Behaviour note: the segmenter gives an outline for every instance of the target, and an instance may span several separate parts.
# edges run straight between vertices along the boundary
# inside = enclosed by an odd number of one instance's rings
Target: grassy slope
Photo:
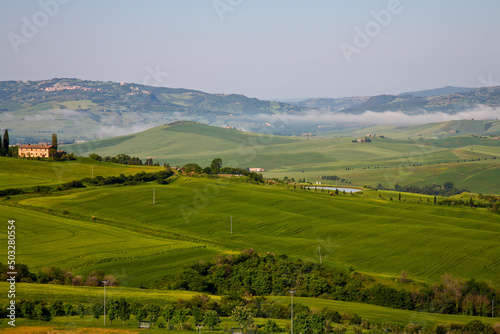
[[[87,158],[78,158],[77,160],[56,162],[50,161],[41,161],[0,157],[0,189],[29,187],[39,185],[53,185],[80,179],[87,177],[91,177],[93,168],[94,175],[109,176],[123,174],[127,175],[134,174],[144,171],[150,172],[159,171],[162,167],[142,166],[131,166],[100,162]]]
[[[371,322],[378,323],[387,322],[405,324],[409,322],[419,323],[425,326],[432,326],[439,323],[466,323],[476,319],[491,324],[498,322],[498,318],[494,319],[482,317],[459,316],[425,313],[394,309],[373,305],[313,298],[294,297],[294,304],[299,303],[316,309],[328,307],[339,312],[345,311],[357,313]],[[59,300],[76,305],[80,304],[88,305],[101,300],[103,293],[102,287],[71,287],[65,286],[19,283],[17,287],[19,292],[20,299],[28,299],[32,296],[36,296],[50,303]],[[153,303],[162,306],[175,301],[180,298],[187,299],[193,297],[196,293],[180,291],[147,290],[125,287],[107,288],[106,295],[110,298],[125,298],[130,302],[136,301],[145,304]],[[283,304],[290,304],[290,296],[272,296],[268,298]],[[1,295],[0,299],[1,303],[7,302],[6,295]],[[283,326],[288,320],[279,320],[278,323]],[[56,322],[66,320],[65,316],[55,320]],[[71,321],[82,321],[76,317],[72,317]],[[7,287],[7,283],[1,282],[0,287]],[[218,300],[219,296],[211,296],[211,298]],[[228,323],[229,319],[224,318],[224,323]],[[256,323],[261,323],[259,318]],[[31,324],[27,320],[25,324]]]
[[[498,274],[500,263],[500,226],[498,215],[479,209],[437,207],[426,202],[418,204],[411,201],[419,201],[415,195],[408,197],[406,202],[389,201],[388,197],[370,198],[363,195],[342,195],[335,197],[319,192],[230,183],[223,183],[197,178],[184,178],[169,186],[150,185],[94,189],[56,196],[26,198],[19,201],[18,206],[47,208],[60,215],[67,209],[72,220],[26,211],[19,208],[4,207],[7,217],[19,218],[19,260],[35,270],[50,263],[72,268],[79,274],[99,268],[112,272],[134,284],[147,279],[174,272],[200,258],[210,259],[217,253],[226,253],[251,248],[264,252],[274,252],[318,262],[317,248],[321,245],[323,261],[331,265],[348,267],[378,275],[395,277],[405,268],[413,279],[436,282],[445,272],[469,278],[488,279],[498,285],[500,281]],[[234,235],[229,234],[229,216],[233,216]],[[157,204],[152,206],[152,187],[156,187]],[[83,237],[86,230],[91,231],[93,238]],[[184,249],[178,253],[169,252],[172,248]],[[39,249],[46,249],[50,256],[43,255]],[[40,243],[41,233],[49,236]],[[106,232],[99,236],[101,227]]]
[[[37,270],[43,267],[56,265],[71,270],[77,274],[86,274],[91,269],[104,268],[106,272],[122,278],[125,284],[137,284],[158,275],[171,273],[179,271],[188,262],[194,263],[201,258],[211,259],[223,250],[200,243],[150,235],[151,231],[137,227],[138,232],[118,227],[96,223],[90,220],[83,221],[54,216],[44,213],[32,211],[20,208],[2,207],[2,215],[16,221],[18,251],[17,256],[17,261],[28,264],[32,270]]]
[[[500,141],[489,138],[481,138],[466,136],[428,140],[401,140],[376,138],[372,143],[352,143],[351,138],[302,138],[269,136],[242,132],[235,130],[211,127],[200,124],[182,124],[184,125],[157,127],[138,134],[82,144],[66,146],[66,150],[79,152],[84,155],[94,152],[103,155],[114,155],[117,151],[144,158],[151,155],[162,163],[167,162],[173,165],[182,165],[188,162],[195,162],[206,167],[214,157],[221,157],[225,166],[240,167],[261,167],[266,169],[265,176],[274,177],[306,178],[309,182],[322,181],[320,175],[336,175],[346,178],[356,185],[370,184],[374,186],[381,182],[384,186],[392,186],[397,182],[406,185],[423,185],[448,181],[475,192],[488,193],[498,193],[500,188],[499,180],[500,160],[490,160],[495,156],[500,156]],[[467,162],[472,159],[481,161]]]
[[[470,134],[481,135],[498,135],[500,132],[500,121],[496,120],[473,121],[471,120],[456,120],[437,123],[432,123],[410,126],[398,126],[380,125],[359,129],[320,131],[316,132],[318,136],[356,136],[360,137],[369,133],[388,136],[389,137],[406,139],[407,138],[444,138],[457,135],[448,131],[457,130],[459,135],[466,135]]]

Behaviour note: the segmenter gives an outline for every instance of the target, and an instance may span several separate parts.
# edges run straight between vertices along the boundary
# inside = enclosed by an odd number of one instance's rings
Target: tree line
[[[25,188],[9,188],[0,190],[0,197],[11,196],[23,194],[40,193],[47,193],[57,191],[61,191],[73,189],[83,188],[87,185],[95,186],[116,185],[134,185],[142,183],[155,181],[161,184],[169,184],[171,181],[170,177],[175,174],[173,171],[162,170],[162,171],[152,173],[140,172],[133,175],[127,175],[121,174],[118,176],[108,176],[110,177],[97,176],[93,178],[86,178],[79,180],[70,181],[63,184],[51,186],[37,186]]]
[[[16,282],[33,283],[66,285],[79,286],[101,286],[103,280],[106,280],[108,286],[118,286],[120,281],[113,275],[107,274],[102,270],[92,270],[87,276],[80,275],[76,275],[70,271],[54,266],[41,268],[38,273],[31,273],[27,265],[20,263],[15,264],[17,274],[16,277]],[[4,281],[11,276],[7,273],[11,271],[7,265],[0,264],[0,280]]]
[[[428,185],[422,187],[414,186],[415,185],[409,186],[402,186],[397,183],[395,184],[394,189],[395,191],[399,191],[403,192],[425,194],[428,195],[433,195],[447,197],[465,192],[470,192],[469,190],[463,189],[459,189],[454,186],[453,182],[447,181],[442,186],[438,184]]]
[[[227,317],[237,322],[240,327],[258,334],[287,332],[291,329],[289,324],[281,328],[274,319],[290,319],[291,311],[291,305],[278,303],[263,297],[255,296],[249,296],[244,298],[235,295],[225,296],[218,302],[205,295],[196,295],[189,299],[179,298],[176,302],[168,303],[163,307],[154,303],[144,304],[136,301],[130,302],[124,298],[115,299],[111,297],[106,299],[106,317],[112,326],[114,321],[121,321],[123,327],[133,314],[137,321],[150,321],[151,327],[166,328],[173,330],[194,330],[193,326],[203,326],[211,331],[216,330],[231,331],[226,325],[221,328],[222,317]],[[389,323],[372,323],[355,313],[343,311],[341,313],[328,307],[313,309],[299,303],[293,303],[293,328],[294,332],[306,334],[314,334],[347,333],[363,333],[366,329],[373,333],[477,333],[494,334],[500,326],[493,327],[478,320],[474,320],[466,324],[451,323],[446,325],[439,324],[431,328],[426,329],[420,324],[411,322],[405,325]],[[20,300],[16,305],[16,316],[48,322],[57,317],[79,316],[82,320],[86,316],[90,316],[97,322],[104,313],[104,303],[100,300],[88,305],[81,304],[75,305],[58,300],[51,303],[41,300]],[[267,318],[266,323],[259,325],[255,324],[254,318]],[[6,307],[0,307],[0,316],[5,317],[7,313]]]
[[[136,157],[132,157],[126,154],[119,154],[113,157],[109,156],[102,157],[99,155],[94,153],[89,155],[90,158],[97,161],[109,162],[113,163],[129,165],[142,165],[142,161],[140,158]],[[152,163],[152,158],[151,161]]]
[[[181,169],[184,173],[189,174],[196,174],[215,175],[213,176],[224,174],[231,175],[235,175],[246,176],[251,180],[259,183],[263,183],[265,182],[264,178],[261,174],[254,172],[249,171],[248,169],[237,167],[223,167],[222,158],[214,158],[209,166],[203,168],[195,163],[188,163],[184,165]]]
[[[285,255],[269,254],[262,256],[250,249],[242,252],[238,255],[219,256],[214,262],[200,262],[189,267],[177,274],[157,279],[143,285],[144,288],[187,290],[222,295],[230,294],[263,296],[268,295],[286,295],[291,288],[296,289],[296,296],[305,297],[316,297],[328,299],[367,303],[401,309],[450,314],[464,314],[478,316],[489,316],[500,313],[500,291],[486,282],[478,282],[473,279],[466,280],[445,274],[439,284],[427,285],[420,288],[414,286],[410,289],[399,289],[377,282],[374,277],[351,270],[325,267],[321,264],[292,260]],[[405,272],[400,279],[400,284],[410,283]]]

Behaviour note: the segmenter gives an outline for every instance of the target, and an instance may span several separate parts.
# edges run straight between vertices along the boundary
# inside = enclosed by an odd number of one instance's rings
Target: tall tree
[[[234,320],[239,323],[240,326],[246,329],[247,328],[251,326],[254,322],[251,311],[246,307],[244,306],[237,306],[233,309],[232,316],[233,320]]]
[[[97,302],[95,302],[92,306],[92,314],[94,319],[96,319],[96,324],[97,322],[97,321],[100,317],[100,316],[103,312],[103,303]]]
[[[118,300],[118,316],[123,322],[123,326],[125,326],[125,321],[129,319],[130,318],[131,310],[130,304],[123,298],[120,298],[119,302]]]
[[[85,306],[83,304],[79,304],[77,310],[77,312],[81,319],[83,319],[85,315]]]
[[[180,324],[180,329],[182,332],[183,328],[183,324],[188,318],[188,310],[186,309],[179,309],[175,312],[174,317],[174,322]]]
[[[4,133],[3,142],[3,151],[2,155],[4,156],[8,155],[9,149],[9,136],[7,128]]]
[[[57,152],[58,144],[57,135],[58,134],[54,133],[52,135],[52,145]]]
[[[0,156],[1,156],[5,155],[3,153],[3,145],[0,145]],[[2,143],[1,136],[0,134],[0,143]]]
[[[212,174],[219,174],[222,167],[222,159],[220,158],[214,158],[212,162],[210,166],[210,167]]]
[[[146,309],[147,310],[148,318],[152,325],[152,328],[154,328],[154,325],[156,321],[161,314],[161,307],[155,304],[150,304],[152,305],[148,305]]]
[[[72,304],[64,304],[64,312],[67,318],[68,317],[70,316],[73,315],[74,311],[73,306]]]
[[[108,298],[106,302],[106,313],[110,322],[111,325],[113,321],[113,320],[117,318],[117,312],[118,314],[117,305],[117,301],[111,298]]]
[[[162,316],[164,317],[165,321],[167,321],[167,327],[170,331],[170,322],[173,318],[174,317],[175,309],[172,304],[169,304],[164,308]]]
[[[211,332],[215,326],[216,328],[221,322],[219,315],[216,310],[206,310],[204,315],[203,324],[204,325],[208,326],[210,329]]]

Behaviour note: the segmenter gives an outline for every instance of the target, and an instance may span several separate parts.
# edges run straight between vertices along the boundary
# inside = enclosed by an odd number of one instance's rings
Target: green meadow
[[[35,271],[45,266],[56,265],[72,270],[75,274],[85,274],[94,269],[100,269],[113,274],[131,286],[161,276],[174,273],[200,259],[211,260],[218,254],[228,254],[251,248],[263,253],[272,252],[310,261],[319,261],[318,247],[322,248],[322,259],[327,265],[349,268],[383,277],[396,277],[405,269],[413,280],[436,283],[445,272],[466,278],[486,279],[498,285],[500,281],[498,274],[500,263],[500,221],[497,214],[478,208],[436,206],[424,196],[413,194],[404,194],[401,202],[390,200],[388,193],[368,191],[358,194],[341,194],[332,197],[326,192],[240,183],[197,177],[183,177],[169,185],[151,184],[121,187],[101,187],[63,192],[42,196],[25,195],[2,201],[2,210],[9,219],[16,219],[18,235],[19,261],[27,264]],[[230,233],[230,216],[233,220],[233,234]],[[156,203],[152,204],[153,187],[155,191]]]
[[[78,160],[53,162],[48,160],[31,160],[0,157],[0,189],[30,187],[40,185],[40,186],[55,185],[92,176],[93,172],[95,176],[100,175],[104,177],[123,174],[127,175],[138,173],[142,171],[151,172],[160,170],[160,167],[146,166],[133,166],[105,163],[89,159],[76,158]]]
[[[172,183],[164,186],[154,182],[131,186],[102,186],[39,194],[28,194],[0,198],[0,209],[3,219],[16,219],[16,261],[27,264],[33,273],[49,266],[58,266],[81,276],[97,269],[116,276],[122,286],[109,289],[110,293],[146,303],[162,304],[195,295],[189,292],[138,289],[142,284],[162,276],[174,274],[201,260],[212,260],[219,255],[236,254],[250,247],[262,254],[269,252],[312,262],[322,261],[328,267],[352,268],[400,287],[394,280],[404,269],[415,283],[437,283],[445,273],[468,279],[485,280],[500,287],[500,216],[484,208],[433,205],[433,196],[403,193],[399,202],[397,192],[364,189],[358,193],[333,195],[319,189],[304,190],[294,186],[253,184],[236,177],[182,176]],[[91,153],[113,156],[122,153],[180,166],[188,162],[194,162],[206,167],[216,157],[222,158],[224,166],[263,167],[266,177],[305,179],[311,183],[336,184],[320,178],[325,175],[336,175],[349,181],[348,186],[383,185],[389,188],[396,183],[422,186],[449,181],[474,193],[500,194],[500,186],[500,141],[470,136],[427,139],[411,139],[376,138],[370,143],[353,143],[351,138],[299,138],[245,133],[232,129],[214,128],[199,124],[183,124],[156,128],[134,135],[64,147],[67,151],[86,156]],[[107,176],[159,171],[163,167],[129,166],[100,162],[83,157],[67,162],[41,161],[1,157],[0,162],[0,189],[53,185],[93,176]],[[340,311],[356,312],[371,321],[407,323],[413,320],[429,324],[472,321],[470,317],[429,314],[390,309],[378,306],[300,297],[297,301],[314,308],[328,306]],[[90,303],[100,296],[100,288],[29,284],[18,284],[20,298],[62,299],[68,302]],[[455,197],[478,201],[477,195],[466,193]],[[287,298],[271,297],[283,303],[289,303]],[[7,237],[4,229],[0,234],[4,241]]]

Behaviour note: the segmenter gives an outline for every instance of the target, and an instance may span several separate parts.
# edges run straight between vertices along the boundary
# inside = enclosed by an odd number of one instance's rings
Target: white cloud
[[[304,123],[321,124],[350,123],[357,123],[375,125],[379,124],[399,126],[414,125],[444,122],[454,120],[464,120],[471,119],[480,120],[497,119],[500,115],[500,109],[482,106],[454,114],[449,114],[441,112],[434,113],[424,112],[417,114],[406,114],[402,112],[396,112],[392,111],[380,112],[366,111],[360,114],[353,114],[338,112],[328,112],[312,111],[297,115],[274,115],[258,114],[257,120],[263,122],[263,121],[271,123],[276,122],[282,124]]]

